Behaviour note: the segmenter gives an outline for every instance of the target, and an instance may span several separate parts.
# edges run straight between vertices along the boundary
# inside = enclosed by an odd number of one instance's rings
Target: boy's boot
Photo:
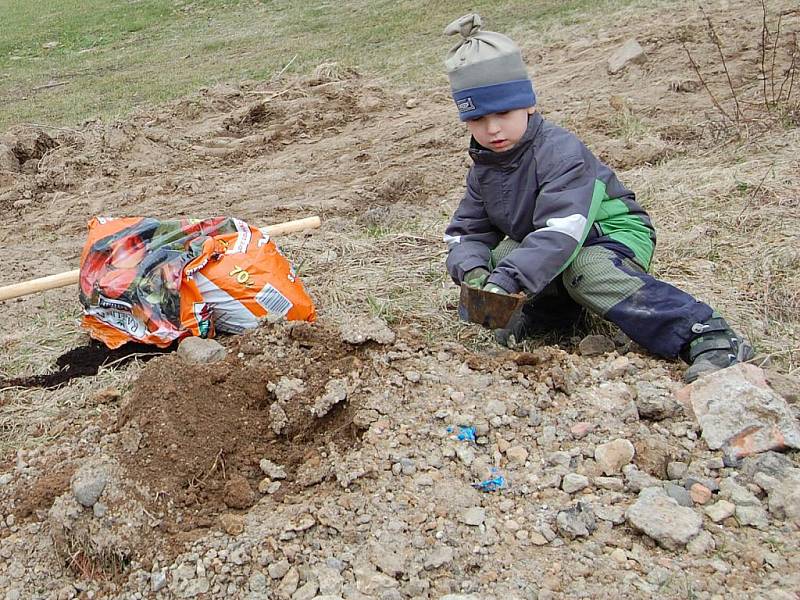
[[[692,325],[692,332],[698,335],[683,350],[681,357],[690,365],[684,374],[684,379],[687,384],[696,380],[699,376],[723,369],[738,363],[751,359],[754,355],[752,347],[732,330],[726,321],[714,311],[711,318],[702,323],[696,323]]]

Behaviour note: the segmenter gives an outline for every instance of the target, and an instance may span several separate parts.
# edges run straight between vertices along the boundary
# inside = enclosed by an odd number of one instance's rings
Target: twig
[[[767,176],[773,169],[775,165],[773,162],[765,172],[758,185],[749,198],[740,212],[736,219],[736,221],[740,223],[743,215],[747,209],[756,197],[762,188]]]
[[[70,81],[62,81],[60,82],[50,82],[46,84],[32,88],[32,91],[36,91],[63,86],[68,84]]]
[[[767,95],[767,80],[765,62],[767,41],[768,39],[767,9],[765,0],[761,0],[762,10],[762,29],[761,36],[762,40],[761,49],[761,69],[763,93],[763,100],[765,107],[768,112],[770,111],[770,107]]]
[[[787,106],[791,97],[794,80],[794,74],[796,67],[796,62],[800,47],[798,44],[797,33],[792,33],[791,60],[788,71],[781,84],[778,96],[778,100],[780,103],[783,93],[784,86],[788,80],[790,82],[789,89],[786,100]]]
[[[704,88],[710,97],[713,104],[722,115],[730,121],[735,122],[721,105],[713,93],[702,75],[698,66],[694,60],[688,48],[683,40],[681,42],[682,46],[686,53],[692,67]]]
[[[282,76],[295,60],[299,54],[295,54],[292,58],[282,69],[277,75],[272,78],[271,77],[271,81],[275,81],[279,79]]]
[[[772,100],[773,106],[777,106],[778,103],[775,96],[775,67],[777,50],[780,38],[782,18],[782,13],[779,13],[778,22],[773,47],[770,80]]]
[[[722,48],[722,44],[710,18],[707,14],[704,9],[700,8],[707,22],[712,40],[717,48],[732,96],[735,105],[737,118],[735,119],[738,125],[743,115],[741,111],[735,89],[732,82]]]

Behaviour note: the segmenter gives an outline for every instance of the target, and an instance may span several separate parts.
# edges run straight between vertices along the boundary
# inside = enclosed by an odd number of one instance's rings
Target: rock
[[[272,579],[282,579],[286,575],[290,568],[289,560],[283,559],[283,560],[273,563],[269,565],[267,570],[269,575]]]
[[[161,590],[165,587],[167,583],[167,578],[165,570],[159,570],[151,573],[150,578],[150,587],[152,592],[157,592]]]
[[[581,439],[585,437],[589,433],[594,430],[594,424],[587,422],[579,422],[574,425],[570,428],[570,432],[575,439]]]
[[[259,467],[264,474],[272,480],[282,480],[286,479],[286,475],[285,468],[281,465],[279,465],[267,459],[262,459],[259,463]]]
[[[286,404],[292,400],[297,396],[305,393],[305,384],[303,380],[297,378],[281,377],[276,384],[268,384],[267,389],[274,394],[277,401],[282,405]]]
[[[562,490],[568,494],[572,494],[584,489],[589,485],[589,481],[586,476],[573,473],[567,473],[562,480]]]
[[[268,582],[266,577],[263,573],[257,572],[251,575],[248,581],[248,586],[250,591],[256,593],[263,593],[267,591],[268,587]]]
[[[412,370],[407,370],[403,373],[406,380],[412,383],[419,383],[421,380],[421,375],[418,371]]]
[[[511,464],[516,465],[524,465],[528,457],[528,453],[527,449],[522,446],[514,446],[509,448],[506,452],[506,456]]]
[[[662,488],[645,488],[640,492],[637,500],[626,512],[626,519],[631,526],[654,540],[661,546],[667,549],[676,550],[684,546],[702,530],[702,518],[691,509],[679,506],[675,500],[667,496]]]
[[[382,544],[374,543],[369,546],[369,558],[373,565],[380,571],[393,577],[400,575],[405,572],[404,559],[401,555],[395,552],[390,548]]]
[[[761,506],[761,502],[755,494],[745,487],[737,482],[734,477],[728,477],[721,480],[719,485],[720,495],[729,500],[738,506]]]
[[[291,595],[291,600],[312,600],[316,597],[318,589],[318,585],[316,581],[311,580],[306,582],[303,586],[299,587],[295,593]]]
[[[703,477],[698,475],[687,475],[684,480],[684,487],[688,490],[695,484],[699,483],[713,492],[716,492],[720,490],[720,486],[714,478]]]
[[[593,508],[595,515],[598,519],[610,522],[615,525],[619,525],[625,522],[625,509],[619,506],[610,506],[600,505]]]
[[[624,421],[638,420],[638,413],[630,389],[623,381],[607,381],[580,392],[581,400]]]
[[[255,501],[256,495],[246,478],[238,474],[234,474],[226,481],[223,492],[224,494],[223,500],[228,507],[236,509],[245,509],[250,507]]]
[[[687,463],[678,461],[668,462],[666,471],[668,479],[673,480],[679,480],[683,478],[686,474],[688,470],[688,466]]]
[[[382,597],[384,593],[397,588],[399,584],[397,580],[392,577],[376,571],[368,564],[362,564],[357,566],[353,569],[356,580],[356,588],[361,593],[370,596]]]
[[[313,415],[319,418],[325,415],[330,411],[332,407],[346,399],[348,394],[347,385],[347,379],[330,379],[325,386],[325,393],[316,399],[310,411]]]
[[[766,510],[761,506],[741,506],[737,505],[735,511],[735,517],[738,523],[743,526],[750,526],[762,530],[767,528],[769,524]]]
[[[612,491],[622,491],[624,488],[624,484],[623,480],[617,477],[596,477],[593,479],[593,483],[596,487]]]
[[[714,551],[716,547],[714,539],[710,533],[704,530],[688,543],[686,547],[689,553],[696,556],[704,556]]]
[[[705,512],[714,523],[719,523],[734,515],[736,507],[734,504],[724,500],[719,500],[719,501],[705,508]]]
[[[460,518],[461,522],[471,526],[479,526],[484,523],[485,515],[485,509],[478,507],[471,507],[463,511]]]
[[[662,482],[648,474],[638,470],[635,465],[627,465],[623,468],[623,472],[625,475],[626,485],[629,490],[638,494],[641,490],[651,487],[659,487]]]
[[[772,389],[783,397],[790,404],[797,405],[800,401],[800,380],[796,377],[788,375],[771,370],[765,370],[765,378],[768,384]]]
[[[319,566],[314,568],[313,572],[318,582],[319,588],[318,592],[322,595],[327,595],[340,594],[342,589],[343,578],[338,570],[327,566]]]
[[[191,336],[183,339],[180,343],[176,354],[186,361],[195,364],[209,364],[223,360],[227,354],[225,347],[215,340]]]
[[[742,463],[739,470],[742,474],[751,479],[755,477],[757,473],[763,473],[773,478],[782,479],[795,468],[793,462],[784,454],[772,451],[768,451],[761,454],[749,456],[743,459]]]
[[[595,450],[595,460],[602,471],[607,475],[612,475],[618,473],[623,466],[629,464],[634,457],[635,451],[633,444],[626,439],[620,438],[604,444],[599,445]]]
[[[674,499],[680,506],[688,507],[690,508],[694,506],[693,500],[688,490],[681,486],[671,483],[666,483],[664,486],[665,491],[669,497]]]
[[[636,440],[634,445],[635,451],[635,463],[640,470],[642,470],[659,479],[663,479],[667,477],[666,467],[674,456],[672,447],[668,440],[663,436],[659,435],[647,435]]]
[[[712,497],[712,493],[710,489],[699,483],[695,483],[690,487],[689,492],[691,498],[694,503],[703,505],[709,502]]]
[[[597,527],[595,516],[591,506],[587,503],[579,502],[569,509],[560,511],[557,515],[556,522],[558,531],[565,537],[569,539],[589,536]]]
[[[110,465],[101,458],[99,459],[90,459],[76,471],[71,480],[71,490],[76,500],[82,505],[86,507],[92,507],[99,499],[110,479]]]
[[[277,588],[277,595],[282,598],[290,598],[298,588],[300,578],[298,569],[294,567],[291,567],[286,574],[285,574]]]
[[[271,422],[270,427],[276,435],[280,435],[284,430],[288,424],[288,418],[285,411],[278,402],[275,402],[270,405],[269,413]]]
[[[0,144],[0,171],[8,171],[14,173],[19,172],[21,166],[17,157],[9,147],[3,144]]]
[[[661,420],[677,416],[682,410],[681,405],[675,400],[673,392],[669,389],[654,384],[646,381],[637,381],[635,385],[636,397],[635,402],[640,418],[652,420]]]
[[[451,547],[444,545],[438,545],[434,550],[429,553],[424,562],[424,569],[429,570],[436,569],[451,563],[454,557],[454,553]]]
[[[223,529],[228,535],[235,536],[241,534],[244,530],[244,518],[240,515],[229,513],[225,513],[219,517],[220,524]]]
[[[579,342],[578,349],[580,355],[589,357],[601,355],[607,352],[612,352],[615,348],[614,341],[603,335],[588,335]]]
[[[760,472],[756,476],[756,483],[768,493],[768,505],[770,512],[777,518],[786,520],[800,528],[800,469],[794,469],[779,480]]]
[[[340,328],[341,339],[346,342],[355,345],[362,344],[370,340],[384,345],[393,343],[395,340],[395,334],[382,319],[375,317],[368,319],[356,317],[342,324]]]
[[[786,400],[768,386],[762,369],[747,363],[741,363],[729,368],[705,375],[678,392],[679,398],[689,403],[702,430],[702,436],[711,450],[723,448],[725,455],[735,459],[770,450],[782,450],[788,448],[800,448],[800,424],[794,416]]]
[[[607,65],[608,74],[616,74],[624,70],[627,65],[633,63],[640,63],[646,61],[646,55],[644,50],[637,40],[633,39],[629,39],[625,44],[616,50],[608,60]]]
[[[487,417],[500,416],[507,414],[507,407],[504,402],[494,399],[485,403],[484,411]]]

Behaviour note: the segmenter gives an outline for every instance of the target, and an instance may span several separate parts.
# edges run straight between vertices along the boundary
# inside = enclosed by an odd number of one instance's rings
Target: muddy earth
[[[266,323],[244,335],[219,337],[225,356],[213,363],[196,362],[180,350],[128,346],[110,353],[81,331],[76,289],[66,288],[0,303],[0,598],[276,598],[298,600],[438,598],[797,598],[800,591],[800,436],[797,367],[800,333],[797,234],[800,229],[800,111],[790,103],[769,111],[760,102],[761,8],[742,1],[708,9],[723,42],[730,85],[702,16],[694,4],[621,11],[602,21],[572,25],[538,39],[519,35],[545,116],[576,131],[638,194],[660,231],[655,272],[717,306],[759,349],[758,361],[684,387],[681,363],[651,357],[612,327],[588,318],[569,331],[507,350],[494,344],[490,333],[457,320],[458,291],[444,273],[443,230],[464,189],[467,138],[441,80],[424,89],[393,89],[370,75],[326,64],[307,77],[219,84],[163,106],[140,108],[124,120],[55,128],[18,125],[0,136],[0,202],[4,284],[77,267],[87,221],[95,215],[165,217],[231,215],[262,226],[318,213],[322,228],[277,239],[318,306],[318,323]],[[777,73],[792,74],[783,52],[800,26],[797,8],[784,1],[771,8],[784,11]],[[609,60],[632,37],[645,50],[610,74]]]

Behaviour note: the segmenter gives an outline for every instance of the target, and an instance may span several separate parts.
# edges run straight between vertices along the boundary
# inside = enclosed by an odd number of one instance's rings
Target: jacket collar
[[[522,153],[530,146],[543,122],[543,118],[537,110],[529,117],[527,129],[520,140],[511,150],[499,153],[488,149],[482,146],[472,137],[470,141],[469,153],[475,163],[509,166],[515,164]]]

